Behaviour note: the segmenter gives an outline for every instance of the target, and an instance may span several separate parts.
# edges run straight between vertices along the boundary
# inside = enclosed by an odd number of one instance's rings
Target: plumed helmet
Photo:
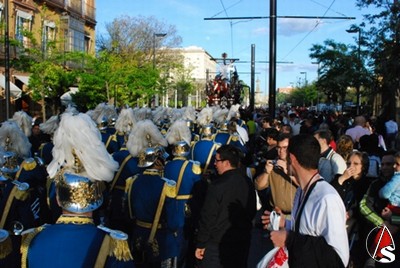
[[[201,137],[204,138],[208,138],[212,136],[215,132],[215,129],[213,124],[210,124],[202,126],[201,131]]]
[[[18,163],[18,159],[17,155],[14,152],[8,151],[6,152],[5,152],[1,155],[2,159],[1,158],[0,162],[2,162],[2,165],[0,169],[1,173],[10,178],[14,178],[14,176],[18,171],[20,168],[19,164]]]
[[[62,114],[59,127],[55,130],[53,141],[54,145],[52,162],[48,165],[47,170],[50,178],[54,179],[56,186],[57,198],[60,205],[65,210],[76,213],[83,213],[95,210],[102,204],[103,200],[102,191],[104,188],[104,182],[110,182],[113,178],[114,174],[118,169],[118,164],[107,151],[104,144],[101,140],[101,135],[95,124],[89,116],[81,113],[77,114],[67,113]]]
[[[172,154],[175,156],[187,157],[188,156],[190,152],[190,148],[189,144],[182,140],[183,141],[177,141],[173,146]]]
[[[150,147],[146,148],[139,153],[138,158],[138,167],[145,168],[146,168],[154,164],[156,160],[160,158],[165,160],[168,156],[168,155],[163,147],[159,146],[155,147]]]
[[[87,175],[80,174],[76,174],[73,170],[64,170],[57,175],[60,178],[56,178],[57,184],[56,191],[59,204],[62,208],[68,211],[76,213],[83,213],[93,211],[102,205],[103,199],[102,188],[99,181],[91,181]]]
[[[145,119],[147,120],[138,121],[134,128],[131,132],[129,136],[128,141],[126,145],[130,153],[134,157],[138,157],[139,153],[150,147],[155,147],[159,146],[164,147],[169,146],[167,141],[158,128],[151,120]]]
[[[12,120],[7,121],[3,122],[0,128],[0,145],[5,151],[9,151],[15,153],[16,157],[25,158],[30,156],[31,146],[27,136],[23,133],[22,129],[18,126],[16,122]]]

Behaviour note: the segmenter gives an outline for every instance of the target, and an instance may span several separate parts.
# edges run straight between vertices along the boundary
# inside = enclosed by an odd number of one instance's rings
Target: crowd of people
[[[400,259],[390,258],[380,249],[384,248],[399,257],[399,247],[393,246],[400,241],[400,154],[396,152],[398,127],[394,117],[384,121],[360,115],[353,118],[347,115],[293,109],[283,110],[275,118],[260,110],[253,112],[242,110],[238,104],[229,108],[216,106],[195,110],[192,106],[176,109],[161,107],[155,108],[118,108],[102,102],[95,109],[83,113],[70,106],[62,113],[43,120],[34,120],[22,110],[0,125],[0,267],[253,267],[273,246],[287,248],[289,267],[378,267],[391,265],[398,267]],[[279,230],[269,230],[272,210],[279,218]],[[385,229],[394,242],[384,245],[376,237],[382,237]],[[272,246],[261,249],[253,247],[255,242],[268,243]]]

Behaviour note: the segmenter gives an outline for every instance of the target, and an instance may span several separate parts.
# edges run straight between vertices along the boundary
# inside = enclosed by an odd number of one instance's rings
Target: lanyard
[[[300,221],[302,213],[304,209],[306,203],[311,193],[317,182],[324,180],[321,178],[311,183],[313,184],[309,185],[307,185],[304,197],[303,199],[300,195],[299,201],[300,199],[300,204],[298,210],[296,214],[295,221],[295,232],[298,233],[299,231],[300,225]],[[310,179],[309,183],[313,180],[314,176],[318,174],[317,173]]]

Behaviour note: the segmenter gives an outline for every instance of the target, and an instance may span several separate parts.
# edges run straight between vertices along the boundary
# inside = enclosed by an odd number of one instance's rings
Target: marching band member
[[[94,211],[102,205],[103,199],[102,191],[104,184],[112,179],[114,173],[118,168],[118,163],[111,158],[101,140],[101,136],[96,126],[87,114],[81,114],[64,113],[61,117],[60,125],[54,136],[54,147],[53,154],[54,158],[47,168],[50,177],[55,181],[57,197],[57,201],[62,209],[62,214],[54,225],[46,224],[36,228],[25,231],[23,235],[21,250],[22,256],[21,267],[117,267],[133,267],[132,257],[127,242],[128,237],[125,233],[94,224],[93,215]]]
[[[179,224],[179,220],[177,212],[176,189],[176,182],[163,176],[164,167],[167,156],[164,149],[167,145],[167,142],[155,124],[149,120],[145,120],[139,122],[131,133],[134,144],[131,148],[130,153],[139,158],[138,166],[146,169],[142,173],[132,177],[126,181],[126,185],[127,205],[130,218],[135,220],[132,241],[133,252],[135,253],[135,263],[137,267],[175,267],[177,257],[179,253],[179,241],[178,236]]]
[[[191,252],[189,243],[193,243],[195,228],[200,208],[195,206],[199,204],[197,197],[195,201],[192,200],[194,188],[201,189],[201,168],[199,162],[187,159],[189,154],[191,138],[191,131],[184,120],[178,120],[170,127],[166,135],[167,142],[172,146],[172,153],[174,158],[165,165],[164,172],[165,177],[176,182],[177,194],[176,198],[178,207],[177,214],[179,225],[178,236],[180,239],[180,255],[178,258],[178,266],[181,267],[187,257],[186,263],[193,259],[194,253],[194,245]]]

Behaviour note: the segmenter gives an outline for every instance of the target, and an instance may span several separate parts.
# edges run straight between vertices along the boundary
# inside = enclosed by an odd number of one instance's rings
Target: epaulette
[[[169,197],[170,198],[176,198],[177,194],[178,190],[177,192],[176,182],[172,180],[162,177],[161,179],[165,181],[165,182],[164,186],[163,191],[165,191],[165,196]]]
[[[193,142],[196,142],[200,140],[200,135],[196,134],[195,135],[193,139]]]
[[[31,242],[37,234],[47,227],[48,225],[49,224],[45,224],[45,225],[35,228],[28,229],[22,232],[22,236],[21,245],[20,251],[22,255],[21,258],[21,266],[22,268],[26,268],[27,266],[27,257],[29,246]]]
[[[21,169],[23,169],[27,171],[30,171],[34,169],[35,167],[36,169],[37,164],[36,160],[34,158],[30,157],[31,158],[26,158],[22,163],[21,165]]]
[[[5,259],[12,251],[12,242],[9,236],[9,232],[3,229],[0,229],[0,260],[3,259]]]
[[[103,242],[104,245],[104,243],[108,244],[108,255],[116,258],[117,260],[122,261],[128,261],[133,260],[133,258],[130,251],[128,243],[128,235],[122,231],[116,230],[111,229],[102,225],[100,225],[96,227],[107,233],[107,234]]]
[[[240,139],[239,138],[237,135],[232,135],[232,136],[231,140],[235,142],[236,142]]]
[[[197,175],[201,174],[201,165],[199,161],[192,160],[188,160],[192,163],[192,172]]]

